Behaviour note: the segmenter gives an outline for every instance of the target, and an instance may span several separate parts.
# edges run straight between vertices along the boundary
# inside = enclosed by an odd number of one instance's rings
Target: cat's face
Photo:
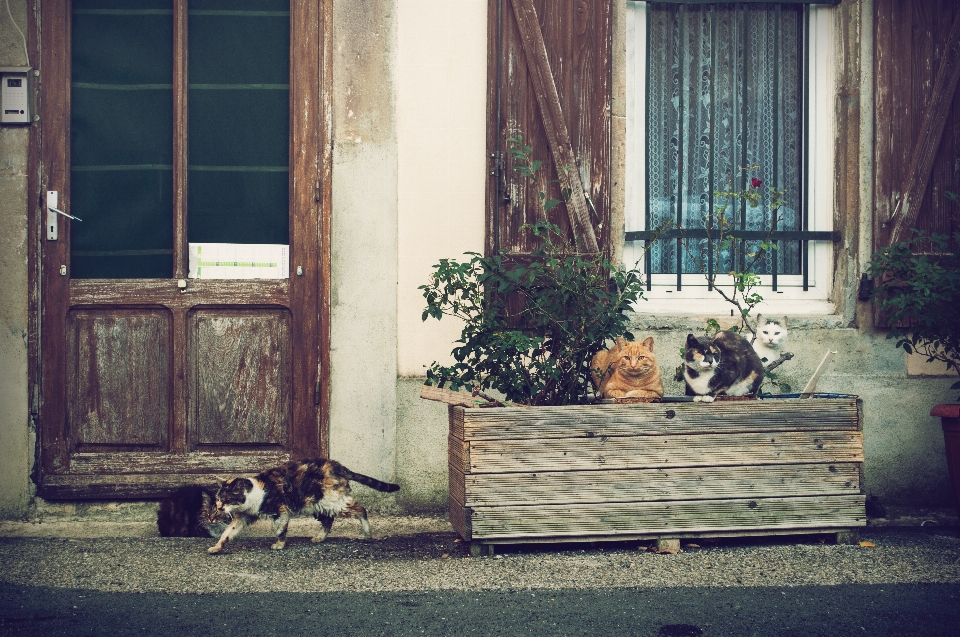
[[[212,524],[220,524],[229,522],[231,516],[226,510],[217,507],[215,496],[204,491],[201,495],[201,509],[199,517],[199,522],[201,526],[205,527]]]
[[[688,334],[684,357],[685,363],[687,366],[698,371],[706,371],[714,369],[720,364],[720,351],[715,345],[702,343],[692,334]]]
[[[253,484],[251,480],[244,478],[233,478],[223,482],[216,495],[215,510],[220,512],[231,513],[238,508],[243,506],[247,499],[247,495],[253,488]]]
[[[763,320],[762,316],[757,318],[759,325],[757,333],[757,340],[762,344],[768,347],[776,348],[782,345],[786,339],[787,333],[787,318]]]
[[[652,337],[645,339],[642,343],[636,342],[626,342],[619,347],[619,357],[616,363],[618,372],[628,377],[642,377],[648,375],[658,363],[652,351],[653,341]]]

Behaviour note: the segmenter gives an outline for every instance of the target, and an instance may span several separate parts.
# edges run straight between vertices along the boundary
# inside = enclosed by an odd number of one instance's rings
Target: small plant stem
[[[777,359],[770,363],[765,367],[765,371],[768,372],[773,370],[781,365],[785,362],[791,360],[794,356],[794,354],[790,352],[785,352]]]

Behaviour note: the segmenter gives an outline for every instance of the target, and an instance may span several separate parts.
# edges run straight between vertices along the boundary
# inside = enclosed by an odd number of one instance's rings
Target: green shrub
[[[513,260],[504,253],[488,256],[467,252],[468,261],[442,259],[436,266],[428,284],[420,286],[427,304],[421,318],[452,316],[465,321],[462,333],[452,353],[456,363],[446,367],[434,362],[427,372],[427,384],[496,390],[511,402],[539,405],[581,404],[589,400],[590,361],[595,353],[605,347],[605,340],[627,334],[627,310],[644,295],[640,271],[615,268],[603,254],[581,254],[565,239],[558,227],[544,220],[523,228],[539,237],[540,247],[531,254]]]
[[[872,294],[892,331],[888,337],[898,339],[896,345],[909,353],[916,352],[928,357],[928,361],[940,361],[960,376],[960,257],[956,248],[960,243],[960,233],[956,233],[952,244],[946,235],[916,232],[911,240],[899,242],[874,254],[868,266],[868,275],[878,278]],[[960,388],[960,381],[951,388]]]

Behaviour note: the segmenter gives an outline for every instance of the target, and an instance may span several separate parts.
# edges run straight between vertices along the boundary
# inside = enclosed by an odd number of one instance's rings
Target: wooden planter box
[[[545,542],[683,538],[812,533],[836,533],[838,541],[853,541],[866,520],[862,473],[863,449],[861,401],[854,397],[675,403],[518,408],[449,407],[449,500],[451,524],[476,554],[497,544]]]

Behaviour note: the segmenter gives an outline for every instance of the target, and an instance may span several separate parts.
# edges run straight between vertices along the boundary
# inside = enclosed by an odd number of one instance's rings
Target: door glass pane
[[[289,2],[274,0],[191,0],[189,4],[189,73],[188,120],[189,139],[188,214],[188,242],[193,243],[285,244],[289,243],[289,50]]]
[[[172,276],[172,6],[170,0],[74,0],[72,7],[71,156],[70,213],[83,220],[71,222],[71,275],[76,278],[143,278]]]

